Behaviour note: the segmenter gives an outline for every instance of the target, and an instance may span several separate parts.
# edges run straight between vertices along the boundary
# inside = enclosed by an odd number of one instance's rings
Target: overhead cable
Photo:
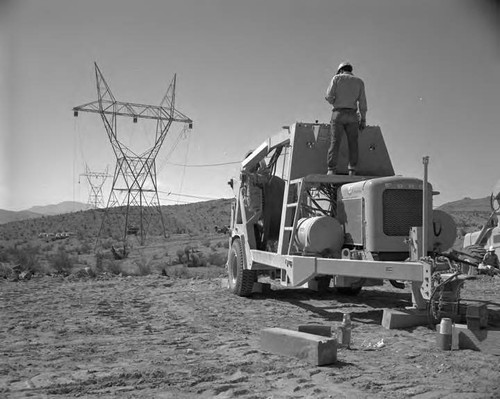
[[[182,164],[167,162],[166,163],[171,165],[185,167],[206,167],[221,166],[233,164],[241,164],[241,161],[235,161],[233,162],[220,163],[210,164],[198,164],[192,165]]]
[[[186,197],[199,199],[214,200],[219,199],[221,198],[211,197],[207,197],[191,195],[185,194],[175,193],[158,190],[159,194],[160,193],[166,194],[170,196],[170,195]]]

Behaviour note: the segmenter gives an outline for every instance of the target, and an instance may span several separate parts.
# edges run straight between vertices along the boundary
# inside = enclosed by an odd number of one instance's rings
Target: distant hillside
[[[26,211],[32,212],[43,215],[55,215],[86,210],[93,208],[90,205],[78,202],[69,201],[65,201],[54,205],[38,206],[34,206]]]
[[[489,195],[488,197],[476,199],[472,199],[467,197],[460,200],[455,201],[444,204],[437,208],[446,212],[484,212],[491,213],[490,200]]]
[[[39,233],[47,233],[70,232],[80,237],[97,237],[105,212],[104,210],[91,209],[91,210],[67,213],[51,216],[42,216],[34,219],[12,222],[0,225],[0,240],[16,240],[20,239],[27,240],[38,237]],[[167,234],[190,234],[213,233],[215,225],[221,227],[230,223],[230,212],[232,199],[222,199],[210,201],[179,205],[162,206],[162,212]],[[103,230],[105,236],[114,237],[120,237],[123,233],[124,224],[118,209],[108,213],[108,218]],[[149,235],[162,235],[161,219],[155,216],[152,220],[148,231]]]
[[[0,225],[11,222],[31,219],[35,218],[39,218],[45,215],[55,215],[91,209],[90,205],[78,202],[66,201],[55,205],[39,206],[35,206],[27,210],[17,211],[0,210]]]
[[[4,210],[0,209],[0,224],[1,224],[18,221],[41,217],[43,215],[29,211],[12,211]]]
[[[437,208],[444,211],[452,216],[457,226],[457,240],[454,246],[456,248],[461,248],[464,234],[471,232],[476,231],[486,223],[491,213],[490,201],[490,197],[476,199],[466,198],[461,200],[450,202],[443,205]]]

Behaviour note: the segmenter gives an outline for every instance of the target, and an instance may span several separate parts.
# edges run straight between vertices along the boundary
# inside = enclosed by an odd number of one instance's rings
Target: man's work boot
[[[336,173],[337,172],[333,169],[328,169],[327,175],[335,175]]]
[[[356,174],[356,170],[351,170],[353,169],[349,170],[349,176],[355,176]]]

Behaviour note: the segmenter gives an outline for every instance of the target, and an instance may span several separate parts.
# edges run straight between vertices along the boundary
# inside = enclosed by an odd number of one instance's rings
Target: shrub
[[[20,248],[16,246],[15,248],[11,249],[11,254],[12,262],[20,266],[22,271],[29,271],[32,273],[40,272],[41,270],[38,264],[37,255],[39,251],[39,247],[34,247],[28,246],[24,248]]]
[[[208,248],[209,246],[210,248],[211,242],[209,239],[206,239],[202,241],[201,244],[206,247]]]
[[[191,254],[190,258],[188,261],[188,267],[199,267],[201,266],[201,262],[200,257],[198,254],[194,253],[192,254]]]
[[[120,266],[120,262],[115,260],[110,259],[106,259],[103,263],[103,271],[108,272],[114,275],[118,275],[122,273],[121,267]]]
[[[87,242],[85,242],[80,246],[79,253],[86,254],[91,253],[92,251],[92,246]]]
[[[172,277],[181,278],[191,278],[192,276],[191,272],[190,271],[187,266],[183,265],[182,267],[178,268],[174,268],[168,271],[168,275]]]
[[[0,247],[0,262],[8,262],[9,260],[8,254],[4,247],[2,247],[4,246]]]
[[[60,249],[56,254],[51,257],[51,265],[54,270],[58,273],[63,274],[69,274],[73,268],[74,260],[69,257],[68,253]]]
[[[0,278],[7,278],[11,276],[13,271],[12,272],[12,268],[8,265],[0,262]]]
[[[111,238],[109,238],[105,240],[102,243],[102,248],[105,249],[109,249],[111,248],[113,244],[113,239]]]
[[[178,249],[176,253],[177,258],[178,256],[179,263],[183,263],[183,257],[185,254],[183,250],[182,249]]]
[[[208,255],[208,264],[218,266],[225,266],[227,262],[227,255],[228,254],[224,253],[215,252]]]
[[[98,272],[102,272],[104,269],[103,270],[104,262],[104,257],[102,253],[96,253],[96,269]]]
[[[148,260],[143,254],[140,259],[136,260],[135,263],[139,271],[139,275],[143,276],[145,275],[149,275],[152,273],[151,260]]]

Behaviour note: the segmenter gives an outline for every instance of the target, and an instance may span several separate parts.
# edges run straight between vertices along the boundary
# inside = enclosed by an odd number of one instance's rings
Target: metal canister
[[[452,320],[449,318],[443,318],[440,323],[438,332],[437,337],[437,345],[439,349],[446,350],[452,350],[452,329],[453,331]]]
[[[346,348],[350,348],[351,338],[351,333],[352,327],[351,322],[350,313],[344,313],[343,318],[343,320],[337,331],[337,338],[339,346]]]

